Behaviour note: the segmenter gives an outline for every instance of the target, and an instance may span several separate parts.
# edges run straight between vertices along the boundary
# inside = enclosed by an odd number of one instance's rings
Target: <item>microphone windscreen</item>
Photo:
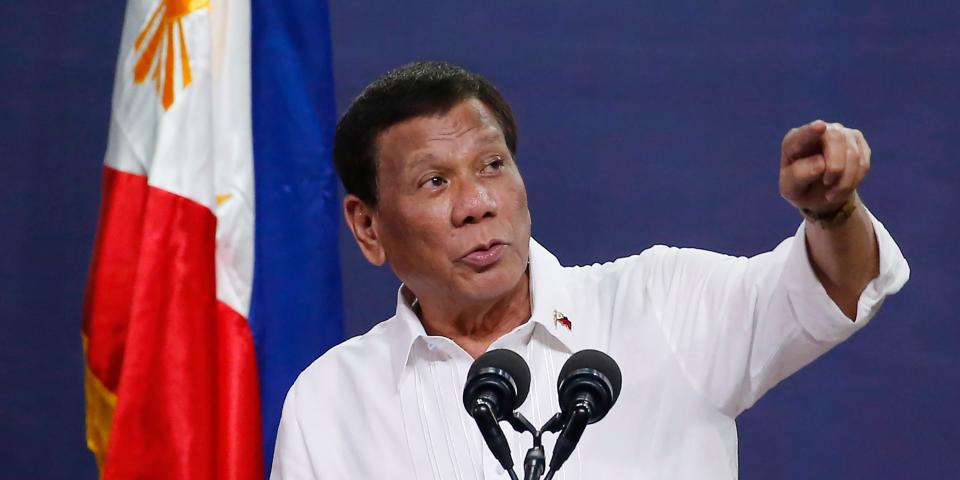
[[[597,350],[586,349],[578,352],[572,355],[565,363],[561,369],[558,379],[558,385],[573,372],[580,369],[594,369],[606,376],[610,383],[613,390],[612,401],[616,402],[620,392],[622,384],[622,377],[620,369],[615,360],[608,355]]]
[[[523,404],[529,392],[531,375],[527,363],[519,354],[507,349],[496,349],[485,353],[475,360],[468,373],[467,382],[469,383],[481,369],[488,367],[494,367],[502,370],[511,376],[517,388],[517,394],[514,409]]]

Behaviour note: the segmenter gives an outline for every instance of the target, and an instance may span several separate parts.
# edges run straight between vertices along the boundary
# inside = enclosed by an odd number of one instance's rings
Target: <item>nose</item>
[[[497,213],[497,204],[488,188],[479,181],[475,180],[460,182],[460,187],[453,210],[453,219],[454,225],[458,227],[466,225],[478,223],[484,219],[495,217]]]

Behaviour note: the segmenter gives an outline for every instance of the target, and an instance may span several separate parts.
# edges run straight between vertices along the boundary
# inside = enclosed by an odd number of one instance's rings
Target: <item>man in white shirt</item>
[[[866,325],[886,295],[895,293],[909,277],[909,268],[891,237],[860,201],[855,191],[869,169],[870,150],[861,132],[818,120],[789,131],[783,141],[779,191],[806,218],[795,234],[770,252],[749,258],[736,258],[705,251],[657,246],[613,263],[567,268],[530,237],[531,223],[524,184],[515,161],[516,129],[510,108],[488,80],[442,61],[401,66],[375,81],[356,99],[337,127],[334,158],[347,192],[343,205],[347,223],[365,257],[376,266],[387,262],[402,282],[395,316],[326,353],[303,372],[287,395],[277,441],[272,479],[460,479],[505,478],[506,474],[489,452],[460,399],[471,361],[489,349],[508,348],[524,356],[532,371],[531,394],[519,410],[539,426],[558,411],[556,381],[561,365],[575,351],[593,347],[611,355],[623,370],[623,388],[617,404],[601,422],[590,426],[556,479],[639,478],[737,479],[737,438],[734,418],[775,384]],[[531,438],[506,430],[516,464],[520,464]],[[554,439],[547,435],[544,444],[549,454]]]

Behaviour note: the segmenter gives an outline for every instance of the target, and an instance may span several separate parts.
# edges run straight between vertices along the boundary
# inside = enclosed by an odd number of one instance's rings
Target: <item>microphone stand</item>
[[[556,433],[561,431],[565,425],[563,421],[562,414],[558,412],[543,425],[538,433],[538,439],[546,432]],[[557,471],[551,470],[547,475],[546,480],[551,480],[556,472]],[[539,474],[542,475],[546,467],[546,462],[544,458],[544,464],[541,466]],[[539,450],[543,451],[542,446]],[[541,478],[537,476],[536,479]]]
[[[544,449],[542,445],[542,436],[543,430],[537,430],[529,420],[524,417],[521,413],[516,412],[511,416],[506,419],[514,429],[516,431],[520,433],[528,432],[532,434],[533,438],[533,446],[527,452],[524,461],[524,480],[539,480],[542,476],[546,468],[546,461]]]
[[[563,419],[562,413],[557,413],[552,417],[538,430],[521,414],[516,412],[506,419],[515,430],[520,433],[529,432],[533,437],[533,445],[527,452],[524,462],[524,480],[539,480],[544,474],[547,468],[546,456],[542,442],[542,435],[547,432],[557,433],[563,430],[566,425]],[[556,471],[551,469],[545,480],[551,480]]]
[[[561,432],[566,426],[561,412],[557,413],[552,417],[538,430],[534,427],[532,423],[520,413],[516,412],[505,419],[518,433],[530,432],[533,437],[533,446],[527,451],[524,462],[524,480],[540,480],[547,468],[545,453],[542,443],[542,435],[547,432],[554,433]],[[585,426],[588,416],[587,412],[578,410],[569,421]],[[543,480],[551,480],[556,473],[557,469],[551,469]]]

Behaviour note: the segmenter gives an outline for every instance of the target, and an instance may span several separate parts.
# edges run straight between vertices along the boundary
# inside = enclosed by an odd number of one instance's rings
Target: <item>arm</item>
[[[876,236],[867,211],[856,193],[856,189],[870,168],[870,149],[860,131],[846,128],[838,123],[829,124],[818,120],[789,131],[783,141],[781,157],[780,194],[795,207],[802,211],[807,219],[806,238],[809,260],[818,279],[831,299],[849,319],[856,320],[858,299],[869,282],[879,275],[879,254]]]
[[[896,293],[909,278],[909,268],[898,247],[883,225],[864,210],[879,247],[880,274],[867,283],[853,303],[856,307],[855,322],[846,316],[818,279],[810,259],[812,255],[807,247],[808,230],[816,228],[807,223],[801,224],[794,236],[785,240],[773,250],[750,258],[728,256],[702,250],[655,247],[643,253],[645,267],[631,273],[637,281],[645,283],[646,294],[639,299],[654,306],[657,319],[668,343],[692,385],[712,404],[733,418],[750,406],[772,387],[867,325],[880,308],[886,296]]]
[[[790,131],[785,138],[780,176],[781,194],[808,217],[796,234],[772,251],[750,258],[735,258],[698,250],[656,248],[647,253],[651,267],[644,272],[650,301],[656,305],[664,335],[694,387],[722,411],[735,417],[772,387],[867,324],[882,304],[884,297],[898,291],[909,276],[909,268],[894,240],[859,200],[855,191],[869,166],[869,150],[858,133],[818,121]],[[847,156],[848,138],[859,147]],[[843,161],[828,168],[829,161]]]
[[[833,228],[807,221],[806,238],[811,266],[828,295],[846,316],[852,320],[856,320],[858,299],[868,282],[879,275],[879,254],[874,229],[861,202],[855,198],[855,210],[850,218],[841,225]]]

